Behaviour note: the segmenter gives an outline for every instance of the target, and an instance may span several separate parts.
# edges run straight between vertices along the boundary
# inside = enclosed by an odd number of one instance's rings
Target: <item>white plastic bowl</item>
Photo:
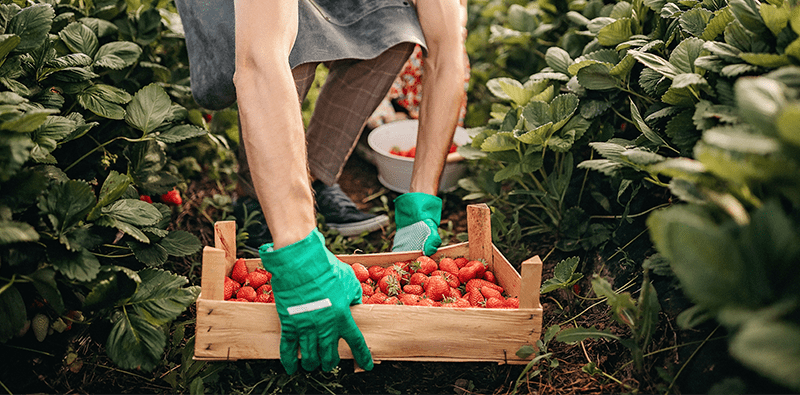
[[[401,150],[407,150],[416,145],[416,139],[418,127],[418,120],[403,120],[385,124],[374,129],[367,138],[369,147],[375,152],[373,156],[374,162],[378,170],[378,179],[383,186],[398,193],[404,193],[409,192],[414,159],[390,154],[390,150],[395,146]],[[450,153],[447,158],[446,164],[441,177],[439,189],[440,192],[449,192],[456,189],[458,180],[463,177],[466,170],[466,164],[462,162],[464,158],[459,153]],[[456,145],[460,146],[471,142],[465,128],[458,127],[455,132],[453,140]]]

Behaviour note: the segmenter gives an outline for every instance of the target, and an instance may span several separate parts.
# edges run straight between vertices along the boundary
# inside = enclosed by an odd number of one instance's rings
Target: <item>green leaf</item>
[[[42,45],[47,38],[52,25],[54,14],[53,8],[47,4],[36,4],[25,8],[11,18],[5,30],[5,34],[14,34],[20,37],[20,42],[15,49],[16,52],[27,52],[35,49]]]
[[[486,152],[495,152],[516,149],[517,145],[517,141],[512,132],[498,132],[486,138],[480,148]]]
[[[74,280],[84,282],[95,279],[100,270],[100,262],[92,253],[85,249],[81,249],[76,252],[64,251],[60,253],[49,255],[54,268],[68,278]]]
[[[94,58],[96,66],[118,70],[134,64],[138,59],[142,52],[142,48],[133,42],[125,41],[116,41],[107,43],[100,47]]]
[[[58,112],[57,110],[44,109],[40,110],[31,110],[19,115],[8,117],[4,117],[0,122],[0,130],[4,130],[21,133],[28,133],[32,132],[41,126],[47,119],[50,115]]]
[[[163,123],[169,114],[172,102],[162,87],[154,83],[146,86],[137,92],[128,107],[125,117],[126,122],[135,128],[147,134],[153,131]]]
[[[70,180],[66,182],[54,185],[48,193],[39,200],[39,208],[43,214],[46,214],[56,232],[60,234],[65,232],[84,218],[89,211],[96,203],[95,196],[91,186],[84,182],[74,180]]]
[[[645,123],[641,116],[638,109],[632,99],[629,98],[630,104],[630,109],[631,115],[634,121],[636,126],[648,140],[655,144],[659,146],[669,146],[664,140]]]
[[[714,41],[719,35],[723,33],[728,24],[735,19],[728,6],[716,11],[703,32],[699,37],[704,40],[709,41]]]
[[[577,78],[580,85],[589,90],[604,90],[618,87],[619,83],[617,79],[610,73],[610,67],[604,64],[591,64],[582,68],[577,71]]]
[[[631,18],[622,18],[606,25],[599,30],[597,34],[597,39],[600,44],[604,46],[614,46],[628,40],[632,35]]]
[[[141,280],[138,274],[134,271],[125,267],[115,266],[104,266],[94,282],[92,283],[90,292],[88,293],[84,302],[84,307],[88,309],[99,310],[115,305],[118,301],[130,298],[136,290]]]
[[[687,109],[677,114],[674,114],[669,120],[665,129],[666,134],[677,148],[688,155],[695,144],[701,138],[701,133],[695,127],[693,120],[694,115],[691,109]]]
[[[740,79],[735,83],[734,88],[736,95],[737,107],[739,108],[741,117],[753,125],[759,125],[763,130],[773,131],[775,120],[781,109],[785,106],[787,102],[785,85],[768,78],[757,78],[753,79]]]
[[[550,102],[550,109],[552,120],[555,122],[552,130],[558,130],[566,124],[576,112],[580,101],[577,95],[570,93],[566,94],[563,94],[556,97]]]
[[[146,202],[136,199],[121,199],[108,206],[102,208],[102,213],[117,220],[138,226],[150,226],[155,224],[161,220],[162,216],[158,209]]]
[[[752,53],[740,53],[740,58],[746,62],[753,65],[769,68],[777,68],[791,64],[791,61],[787,55],[783,54]]]
[[[519,348],[519,350],[514,354],[517,356],[522,359],[526,359],[537,352],[536,351],[531,345],[524,345]]]
[[[138,261],[150,267],[160,267],[168,260],[168,254],[165,248],[161,245],[157,243],[149,243],[149,244],[133,241],[129,241],[128,244]]]
[[[0,343],[5,343],[19,333],[24,326],[27,317],[25,304],[21,294],[13,284],[5,283],[0,283],[0,313]]]
[[[113,326],[107,340],[107,352],[110,358],[123,369],[140,369],[147,372],[151,371],[160,364],[166,341],[166,335],[162,329],[152,325],[143,318],[135,314],[128,314],[121,317]]]
[[[120,198],[125,192],[133,180],[126,174],[121,174],[116,171],[112,170],[106,179],[101,188],[97,203],[88,216],[88,220],[95,220],[100,214],[100,210],[112,202]]]
[[[800,377],[796,373],[796,368],[800,362],[800,326],[790,321],[784,321],[761,319],[754,319],[748,321],[734,334],[729,347],[731,355],[745,365],[759,373],[795,390],[800,390]]]
[[[554,272],[554,277],[545,281],[542,285],[540,292],[543,293],[547,293],[559,289],[564,289],[570,287],[583,278],[583,274],[579,272],[575,273],[580,260],[579,257],[570,257],[559,262],[556,266]]]
[[[790,10],[785,2],[782,7],[767,3],[760,3],[759,9],[762,19],[769,30],[776,36],[787,26],[790,16]]]
[[[173,127],[166,131],[160,133],[156,136],[156,140],[169,144],[176,143],[187,139],[207,135],[208,131],[200,127],[193,125],[187,124]]]
[[[675,76],[672,83],[671,88],[678,89],[690,87],[698,85],[707,86],[708,82],[700,74],[690,73],[682,73]]]
[[[589,339],[599,339],[620,340],[621,338],[606,330],[597,329],[594,325],[588,328],[584,328],[580,327],[564,329],[556,336],[556,340],[570,344],[574,344]]]
[[[84,24],[77,22],[72,22],[59,32],[59,36],[67,47],[74,52],[78,52],[83,53],[93,58],[97,52],[99,45],[98,38],[92,30]]]
[[[776,123],[777,130],[781,138],[790,143],[800,147],[800,131],[796,125],[800,125],[800,106],[796,105],[797,104],[785,107],[778,117]]]
[[[18,46],[21,41],[20,37],[16,35],[0,35],[0,59],[4,60],[8,55],[12,51]],[[2,63],[0,61],[0,66]]]
[[[191,304],[196,300],[200,290],[198,286],[182,287],[188,283],[187,278],[159,269],[144,269],[138,273],[142,281],[137,290],[128,303],[138,315],[145,318],[150,324],[159,326],[167,323],[175,319]]]
[[[731,8],[734,17],[748,30],[756,34],[762,34],[766,32],[764,21],[762,20],[758,5],[755,0],[729,0],[728,4]]]
[[[561,73],[565,74],[570,75],[569,71],[569,67],[573,62],[568,52],[565,50],[557,46],[552,46],[547,49],[545,57],[546,63],[554,70]]]
[[[694,8],[684,13],[679,19],[680,27],[694,36],[701,36],[706,28],[709,22],[714,14],[710,11],[703,8]]]
[[[51,267],[44,267],[27,276],[31,281],[37,291],[58,314],[63,314],[66,312],[62,296],[58,288],[58,285],[55,279],[55,270]]]
[[[0,220],[0,245],[23,242],[33,242],[38,241],[40,237],[35,228],[28,223],[4,220]]]
[[[627,52],[632,55],[638,61],[651,69],[668,78],[672,79],[681,72],[676,66],[664,59],[656,55],[635,50]]]
[[[192,234],[188,232],[180,230],[176,230],[170,232],[159,244],[164,248],[169,255],[180,257],[193,254],[199,251],[202,246],[198,238]]]
[[[124,118],[126,114],[125,109],[118,104],[124,104],[130,102],[131,98],[129,94],[123,90],[112,86],[101,84],[96,84],[88,87],[77,94],[78,101],[82,107],[100,116],[107,118],[120,120]]]
[[[31,153],[32,159],[39,161],[57,148],[57,143],[67,137],[76,129],[76,122],[66,117],[54,116],[49,116],[41,126],[35,130],[31,137],[35,144]]]
[[[679,43],[677,47],[670,53],[669,61],[678,71],[678,75],[682,73],[696,73],[697,71],[694,64],[697,58],[702,55],[704,45],[705,41],[697,38],[687,38]]]

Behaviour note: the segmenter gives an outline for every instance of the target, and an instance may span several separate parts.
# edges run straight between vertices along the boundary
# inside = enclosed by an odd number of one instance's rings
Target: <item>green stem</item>
[[[120,255],[112,255],[96,253],[93,252],[92,254],[98,257],[114,259],[117,258],[121,258],[133,256],[136,254],[132,253]]]
[[[9,395],[13,395],[13,392],[1,381],[0,380],[0,385]]]
[[[629,215],[627,215],[627,218],[634,218],[645,215],[653,211],[657,210],[661,208],[667,207],[672,205],[672,203],[665,203],[660,205],[659,205],[646,210],[640,213]],[[624,216],[590,216],[590,219],[622,219]]]
[[[64,172],[66,172],[86,158],[98,150],[118,140],[125,140],[133,143],[143,141],[143,139],[132,139],[125,137],[119,136],[121,137],[116,137],[108,141],[97,146],[79,158],[74,162],[65,168],[64,167]]]
[[[665,395],[668,395],[673,387],[678,378],[684,369],[699,351],[709,340],[716,332],[720,328],[719,324],[702,342],[693,352],[685,363],[681,367],[673,378],[669,386],[665,392]]]
[[[1,294],[11,287],[15,281],[16,279],[16,273],[14,273],[11,278],[10,281],[9,279],[7,284],[6,284],[1,288],[0,289],[0,294]],[[7,279],[3,278],[1,279],[5,280]]]
[[[594,303],[582,311],[572,318],[557,325],[561,326],[565,325],[575,320],[582,315],[593,308],[607,301],[607,298],[603,297],[598,302]],[[614,292],[617,294],[624,291],[634,285],[635,278],[634,278]]]

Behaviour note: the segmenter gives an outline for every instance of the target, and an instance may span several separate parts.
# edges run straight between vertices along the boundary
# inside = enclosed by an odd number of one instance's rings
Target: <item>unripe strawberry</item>
[[[36,338],[39,342],[43,341],[47,335],[49,330],[49,317],[42,313],[38,313],[31,319],[31,328]]]

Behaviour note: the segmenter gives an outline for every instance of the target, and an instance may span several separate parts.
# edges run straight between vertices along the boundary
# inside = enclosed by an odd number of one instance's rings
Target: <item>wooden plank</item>
[[[201,293],[200,298],[205,299],[222,301],[224,298],[224,277],[227,273],[225,271],[227,258],[225,251],[217,248],[206,246],[203,250],[203,260],[201,270]]]
[[[235,221],[219,221],[214,224],[215,247],[224,251],[225,253],[225,274],[230,273],[236,258],[236,225]]]
[[[361,330],[375,360],[442,361],[488,361],[502,363],[528,363],[514,354],[524,344],[534,345],[541,333],[542,309],[483,309],[479,308],[455,309],[436,307],[373,305],[358,305],[351,308],[354,320]],[[202,300],[198,302],[198,313],[195,358],[203,360],[246,359],[279,359],[280,324],[274,304],[250,303]],[[352,359],[352,355],[345,341],[341,339],[339,349],[340,356],[344,359]]]
[[[491,212],[487,204],[474,204],[467,207],[467,226],[469,241],[469,257],[476,260],[481,259],[487,264],[490,270],[493,270],[493,250],[491,230]]]
[[[518,297],[520,293],[521,276],[496,247],[492,245],[493,249],[493,272],[498,282],[504,289],[508,296]]]
[[[540,295],[542,268],[542,260],[537,256],[535,256],[522,263],[522,277],[521,282],[522,288],[520,291],[520,308],[530,309],[531,308],[541,309],[542,307],[540,303]]]

